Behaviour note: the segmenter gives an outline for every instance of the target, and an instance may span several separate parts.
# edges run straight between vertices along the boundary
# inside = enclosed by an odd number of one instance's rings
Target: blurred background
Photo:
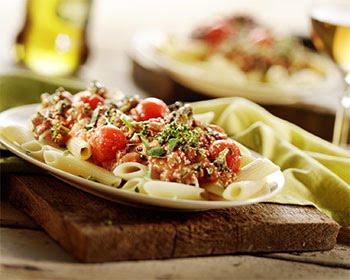
[[[129,72],[130,64],[127,56],[120,55],[120,53],[127,53],[130,42],[134,34],[143,30],[156,28],[166,31],[186,30],[199,23],[206,21],[211,17],[216,17],[234,12],[249,14],[270,26],[277,32],[287,32],[291,34],[304,35],[309,35],[310,25],[308,16],[308,11],[311,1],[307,0],[282,1],[274,0],[240,0],[236,1],[226,0],[217,1],[209,0],[185,0],[173,1],[151,0],[146,1],[136,0],[123,1],[103,0],[94,0],[92,4],[88,27],[88,41],[90,49],[89,59],[85,67],[84,77],[103,80],[108,86],[129,89],[130,85],[125,85],[125,74]],[[15,56],[14,42],[24,23],[26,0],[0,1],[0,67],[2,72],[12,68]]]

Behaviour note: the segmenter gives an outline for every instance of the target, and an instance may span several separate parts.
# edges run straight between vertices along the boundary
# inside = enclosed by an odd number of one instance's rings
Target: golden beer
[[[86,30],[91,4],[91,0],[27,0],[26,17],[23,28],[19,33],[16,39],[16,51],[17,61],[23,63],[31,69],[45,75],[53,75],[60,76],[69,75],[75,73],[82,64],[87,60],[88,54],[88,48],[86,38]]]

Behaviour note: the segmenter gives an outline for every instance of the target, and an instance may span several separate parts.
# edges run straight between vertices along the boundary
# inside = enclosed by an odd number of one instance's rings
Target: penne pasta
[[[266,183],[263,179],[259,181],[244,181],[231,183],[225,190],[222,194],[223,197],[227,200],[245,200],[251,198],[260,191],[261,191]]]
[[[148,171],[148,167],[139,163],[135,162],[127,162],[119,165],[113,170],[113,174],[116,176],[121,178],[125,180],[129,180],[135,178],[140,178],[145,177]]]
[[[60,153],[64,153],[65,151],[61,149],[54,147],[50,145],[44,145],[43,147],[44,151],[49,151],[47,150],[55,151]]]
[[[123,190],[124,190],[141,193],[147,194],[146,193],[144,189],[143,186],[145,184],[146,180],[142,178],[134,178],[129,180],[120,188]]]
[[[90,158],[91,154],[91,147],[89,143],[82,139],[77,137],[73,137],[68,140],[66,145],[68,150],[76,157],[82,160],[86,160]]]
[[[244,181],[248,180],[252,181],[261,180],[265,178],[267,176],[280,169],[279,168],[279,167],[271,162],[270,160],[266,159],[257,159],[252,162],[251,162],[238,171],[237,174],[236,181]]]
[[[8,139],[18,145],[22,145],[22,144],[34,139],[34,138],[31,131],[28,129],[24,127],[18,126],[9,126],[1,128],[0,133]]]
[[[32,156],[37,159],[43,161],[44,159],[43,155],[44,151],[44,147],[39,141],[35,140],[31,140],[21,144],[21,148],[25,151],[26,154]]]
[[[222,197],[222,195],[225,189],[221,184],[217,183],[205,183],[207,184],[202,184],[202,187],[208,192],[217,196]]]
[[[45,150],[44,153],[44,157],[45,163],[51,166],[70,173],[90,180],[100,182],[115,187],[119,186],[121,182],[121,178],[115,176],[110,172],[104,169],[89,162],[78,159],[71,155],[63,155],[63,153],[52,150]]]
[[[151,180],[146,182],[143,186],[144,189],[147,194],[153,196],[165,198],[179,199],[202,200],[201,193],[203,193],[204,189],[189,185],[181,184],[180,183],[168,182]]]
[[[240,169],[244,168],[243,167],[256,160],[256,158],[254,156],[246,154],[242,154],[241,157]]]

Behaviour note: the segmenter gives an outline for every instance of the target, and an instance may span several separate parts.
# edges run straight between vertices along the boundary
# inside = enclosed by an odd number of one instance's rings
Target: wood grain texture
[[[22,212],[16,209],[9,203],[7,201],[1,200],[0,207],[0,226],[2,227],[19,228],[36,229],[40,229],[40,228],[32,219]]]
[[[343,244],[350,245],[350,227],[344,227],[340,228],[337,238],[337,242],[341,244]]]
[[[10,202],[23,210],[48,232],[48,234],[79,260],[85,262],[98,262],[118,260],[154,259],[192,256],[226,254],[240,252],[270,252],[293,251],[328,250],[334,247],[340,226],[314,208],[271,204],[260,204],[221,210],[185,213],[149,210],[124,206],[101,199],[76,189],[54,178],[45,176],[10,176],[7,187]]]

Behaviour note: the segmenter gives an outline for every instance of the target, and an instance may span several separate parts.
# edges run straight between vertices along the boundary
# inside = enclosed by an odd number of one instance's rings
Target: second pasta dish
[[[98,82],[94,82],[86,90],[73,95],[61,87],[53,94],[43,94],[41,105],[31,119],[32,131],[10,126],[2,128],[1,133],[18,144],[30,155],[42,160],[49,165],[67,172],[120,189],[153,196],[178,199],[207,200],[243,200],[271,191],[264,177],[280,169],[267,159],[257,159],[244,147],[230,138],[222,128],[210,123],[212,117],[210,113],[195,115],[190,105],[177,102],[168,106],[162,101],[156,98],[123,97],[109,95],[108,90]]]
[[[325,89],[335,89],[340,81],[339,73],[329,60],[305,47],[300,40],[290,35],[277,34],[270,28],[248,16],[232,15],[213,20],[208,20],[197,28],[191,28],[191,32],[185,33],[172,33],[154,36],[155,58],[162,67],[178,82],[197,91],[217,97],[234,95],[249,98],[260,103],[266,101],[277,102],[272,96],[283,98],[288,97],[295,101],[307,95],[326,93]],[[138,42],[140,51],[142,51],[142,43],[148,40]],[[283,103],[287,100],[279,100]]]

